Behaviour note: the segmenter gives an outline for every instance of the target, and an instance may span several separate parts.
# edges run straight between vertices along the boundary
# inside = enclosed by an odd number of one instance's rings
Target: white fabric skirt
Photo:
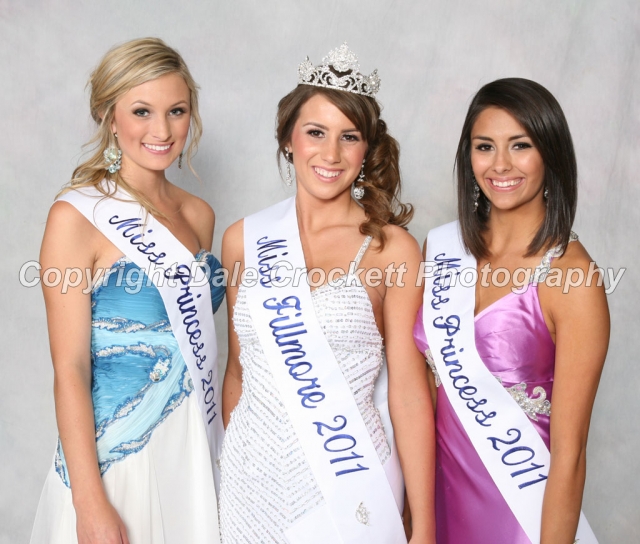
[[[219,544],[218,512],[211,461],[205,432],[195,395],[191,394],[183,402],[154,432],[148,444],[140,451],[111,466],[103,476],[103,483],[108,497],[126,526],[130,544]],[[45,483],[36,516],[30,544],[77,544],[76,518],[70,489],[66,487],[52,465]]]

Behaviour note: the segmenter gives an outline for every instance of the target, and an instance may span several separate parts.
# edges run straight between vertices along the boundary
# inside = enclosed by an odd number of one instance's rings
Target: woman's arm
[[[243,221],[239,221],[228,228],[224,235],[222,245],[222,265],[228,271],[226,296],[228,321],[228,355],[222,391],[222,406],[223,422],[225,429],[228,425],[231,413],[235,409],[242,392],[242,370],[239,358],[240,350],[239,341],[233,323],[233,310],[236,302],[238,291],[238,283],[244,268],[244,259]],[[240,263],[237,278],[233,278],[236,262]]]
[[[570,544],[574,542],[578,523],[586,474],[586,447],[591,414],[600,377],[608,346],[610,325],[608,308],[604,287],[595,285],[600,276],[594,276],[594,281],[589,287],[584,283],[563,293],[561,287],[540,286],[540,298],[551,332],[555,334],[556,356],[552,400],[550,445],[551,463],[543,503],[541,544]],[[591,258],[577,241],[569,244],[564,256],[555,263],[562,271],[563,280],[570,269],[582,269],[586,279]]]
[[[416,314],[422,301],[422,286],[417,286],[421,257],[419,246],[409,234],[397,227],[387,246],[391,254],[387,262],[404,263],[407,270],[403,277],[404,287],[397,282],[387,289],[383,308],[386,350],[389,373],[389,407],[412,516],[412,543],[435,543],[435,518],[434,495],[435,469],[435,431],[433,409],[427,378],[425,359],[415,346],[412,332]]]
[[[86,270],[91,271],[95,262],[96,230],[68,203],[61,202],[53,205],[47,221],[40,257],[43,272],[52,267],[60,270],[63,279],[66,271],[76,267],[84,277],[84,281],[76,287],[69,287],[64,294],[62,284],[49,288],[43,284],[51,352],[54,368],[54,392],[58,429],[67,464],[77,522],[78,544],[107,543],[128,544],[126,529],[118,514],[108,501],[103,487],[97,459],[94,416],[91,394],[91,300],[87,288],[88,280]]]
[[[427,375],[434,413],[435,414],[437,402],[437,387],[436,383],[435,376],[429,364],[428,369]],[[422,260],[426,262],[427,244],[427,239],[425,239],[423,243],[422,254]],[[425,354],[425,357],[430,357],[430,351],[427,351],[429,355]]]

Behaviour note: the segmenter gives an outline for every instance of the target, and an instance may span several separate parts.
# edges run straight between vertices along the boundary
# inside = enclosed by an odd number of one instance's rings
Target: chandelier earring
[[[361,186],[356,186],[356,182],[354,182],[353,195],[355,199],[360,200],[362,199],[365,193],[365,188]],[[365,161],[364,159],[361,167],[361,171],[358,177],[357,182],[361,184],[365,181],[365,177],[364,170]]]
[[[179,156],[178,164],[178,168],[181,169],[182,169],[183,152],[181,152]]]
[[[543,194],[543,198],[548,201],[549,191],[548,187],[545,187]]]
[[[103,155],[106,164],[105,168],[109,173],[114,174],[121,169],[121,165],[122,151],[117,147],[109,147],[104,150]],[[114,133],[115,138],[117,139],[117,133]]]
[[[473,200],[474,206],[473,213],[477,212],[479,196],[480,196],[480,190],[474,175],[473,177],[473,181],[474,185],[473,190]]]
[[[291,165],[292,155],[288,148],[289,147],[285,147],[285,154],[284,152],[286,163],[286,171],[285,182],[287,187],[291,187],[293,182],[293,178],[291,170]]]

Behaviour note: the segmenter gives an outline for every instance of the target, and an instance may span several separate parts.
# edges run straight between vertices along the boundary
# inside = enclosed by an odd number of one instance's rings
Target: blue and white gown
[[[96,429],[96,442],[99,466],[107,496],[125,523],[131,544],[217,544],[219,540],[217,505],[211,461],[205,429],[189,373],[172,330],[164,304],[157,288],[148,282],[146,274],[124,256],[114,264],[92,290],[92,336],[91,340],[92,392]],[[32,544],[77,544],[76,521],[64,452],[58,441],[53,465],[47,477],[38,508],[31,540]],[[212,304],[215,313],[225,295],[219,261],[204,249],[195,257],[199,260],[205,260],[213,272],[210,277]]]

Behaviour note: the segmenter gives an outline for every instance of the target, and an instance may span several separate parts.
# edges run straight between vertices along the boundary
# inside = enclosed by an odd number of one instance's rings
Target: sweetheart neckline
[[[103,272],[96,280],[91,287],[92,295],[104,280],[106,276],[114,270],[118,264],[122,262],[136,264],[124,254],[115,261],[109,266],[104,268]],[[211,252],[203,248],[201,248],[196,254],[192,254],[196,260],[200,260],[203,256],[209,254],[213,255]]]
[[[523,293],[515,293],[511,290],[510,292],[497,299],[491,303],[482,310],[476,314],[474,314],[474,321],[481,317],[496,305],[505,299],[509,298],[512,295],[522,295],[526,293],[526,291]],[[532,283],[528,286],[531,287]]]
[[[127,256],[123,254],[117,260],[113,262],[113,264],[108,267],[104,268],[105,272],[113,268],[120,262],[124,260],[133,263]],[[198,260],[202,254],[210,254],[212,253],[202,247],[197,253],[193,254],[192,254],[195,259]]]

